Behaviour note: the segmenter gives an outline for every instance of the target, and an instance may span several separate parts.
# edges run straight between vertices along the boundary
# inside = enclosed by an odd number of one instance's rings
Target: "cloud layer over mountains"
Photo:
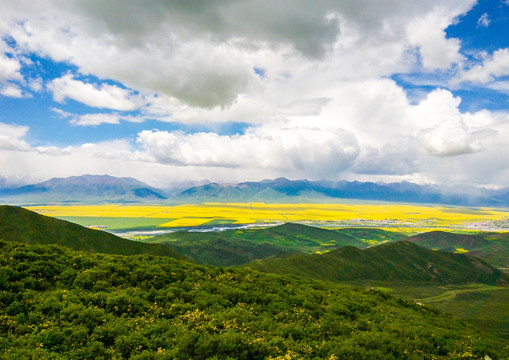
[[[220,181],[256,180],[271,177],[347,179],[449,183],[466,183],[490,186],[509,186],[509,111],[507,106],[491,107],[466,95],[480,91],[492,91],[508,104],[509,48],[490,50],[473,48],[465,38],[448,36],[447,29],[463,20],[478,4],[471,0],[375,1],[202,1],[194,2],[142,1],[0,1],[0,97],[43,107],[52,115],[36,119],[0,117],[0,166],[8,179],[39,178],[97,173],[136,177],[158,186],[167,179],[178,180],[204,178]],[[36,122],[62,122],[70,135],[66,141],[56,141],[36,132]],[[495,13],[484,12],[473,24],[471,31],[487,31],[496,24]],[[87,137],[97,127],[110,135],[99,140]],[[242,124],[239,131],[218,131],[226,123]],[[507,12],[508,5],[500,1],[497,8]]]

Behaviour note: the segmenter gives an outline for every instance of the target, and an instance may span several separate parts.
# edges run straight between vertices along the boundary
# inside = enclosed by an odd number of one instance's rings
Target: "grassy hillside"
[[[404,234],[393,231],[387,231],[382,229],[374,228],[342,228],[340,229],[334,230],[338,233],[350,236],[367,243],[372,244],[382,242],[386,242],[399,241],[407,238],[408,237]]]
[[[226,266],[243,264],[254,260],[283,255],[287,253],[310,253],[321,252],[345,246],[355,246],[361,248],[377,242],[399,240],[406,237],[401,234],[378,229],[364,228],[349,228],[332,230],[292,223],[266,228],[237,229],[218,232],[193,232],[183,231],[157,236],[147,240],[147,242],[165,244],[190,257],[197,262],[203,264]]]
[[[179,254],[175,250],[159,244],[148,244],[127,240],[102,231],[85,228],[79,225],[39,214],[19,207],[0,205],[0,239],[21,242],[29,244],[54,244],[71,248],[75,250],[79,250],[111,254],[127,255],[146,254],[165,256],[184,259],[185,257]]]
[[[343,282],[347,284],[371,288],[386,292],[392,295],[416,301],[430,307],[455,315],[493,335],[509,340],[509,286],[498,286],[483,284],[440,285],[436,284],[413,283],[394,281],[364,280]]]
[[[491,264],[498,267],[509,267],[509,233],[481,233],[473,235],[457,234],[440,231],[434,231],[421,234],[408,238],[407,240],[421,246],[429,248],[453,252],[467,252],[471,255],[478,256]]]
[[[209,238],[205,237],[205,239],[188,239],[184,241],[169,242],[163,243],[175,250],[179,253],[187,256],[195,262],[199,264],[219,266],[231,266],[244,264],[259,259],[263,259],[287,254],[288,252],[278,247],[265,243],[261,244],[237,239],[235,240],[220,237],[216,238]]]
[[[205,267],[169,258],[144,255],[131,257],[78,252],[56,246],[38,246],[0,241],[0,351],[2,359],[89,359],[93,358],[114,359],[124,358],[141,359],[429,359],[483,359],[486,355],[495,360],[509,357],[509,342],[491,337],[448,315],[379,292],[303,278],[265,274],[245,269],[230,269]]]
[[[264,260],[258,260],[246,265],[251,268],[266,272],[299,275],[324,280],[337,281],[360,280],[364,279],[419,282],[432,282],[440,284],[483,283],[490,284],[505,283],[509,280],[501,271],[476,258],[463,255],[431,250],[423,248],[406,241],[402,241],[378,246],[361,250],[354,247],[345,247],[323,254],[299,254]]]

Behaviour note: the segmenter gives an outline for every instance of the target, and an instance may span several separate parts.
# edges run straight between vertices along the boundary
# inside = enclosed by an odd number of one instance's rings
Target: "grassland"
[[[382,281],[353,281],[345,283],[366,287],[389,293],[396,296],[408,299],[412,299],[420,303],[457,316],[492,334],[509,340],[509,290],[507,286],[496,286],[484,284],[454,285],[435,285]]]
[[[154,205],[105,205],[31,206],[26,208],[42,214],[80,223],[86,226],[101,226],[107,229],[164,228],[178,228],[235,224],[266,224],[288,222],[299,222],[331,227],[358,226],[374,226],[410,234],[437,229],[474,230],[497,230],[497,224],[504,223],[509,219],[509,210],[496,208],[468,208],[445,206],[434,206],[398,204],[285,204],[245,203],[218,204],[213,202],[199,205],[178,205],[174,206]]]

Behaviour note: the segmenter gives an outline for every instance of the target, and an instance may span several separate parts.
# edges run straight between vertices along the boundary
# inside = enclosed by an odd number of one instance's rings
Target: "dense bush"
[[[0,241],[0,359],[7,359],[117,359],[121,358],[146,359],[444,359],[483,359],[486,354],[495,360],[509,357],[508,343],[482,334],[458,320],[430,309],[374,291],[302,278],[264,274],[246,269],[227,269],[201,266],[173,259],[146,255],[128,257],[77,252],[55,246],[34,246]]]

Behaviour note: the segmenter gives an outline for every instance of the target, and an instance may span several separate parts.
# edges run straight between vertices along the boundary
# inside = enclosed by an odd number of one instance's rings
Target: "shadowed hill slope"
[[[199,264],[219,266],[231,266],[244,264],[255,260],[284,255],[289,252],[275,246],[265,243],[254,243],[238,239],[231,239],[219,237],[217,238],[208,238],[204,237],[205,238],[191,239],[185,241],[173,242],[162,242],[166,245],[174,249],[179,253],[189,257],[195,262]]]
[[[471,249],[485,246],[490,243],[480,234],[473,235],[465,234],[459,234],[442,231],[434,231],[416,235],[408,238],[407,241],[415,243],[420,246],[448,251],[453,251],[457,248]]]
[[[21,242],[29,244],[55,244],[77,250],[111,254],[127,255],[146,254],[165,256],[182,259],[186,258],[170,248],[160,244],[147,244],[121,238],[107,232],[86,228],[76,224],[42,215],[19,207],[0,205],[0,239]]]
[[[331,230],[294,223],[288,223],[280,225],[264,228],[236,229],[217,232],[213,231],[207,232],[182,231],[156,236],[146,242],[165,244],[190,257],[197,263],[220,266],[241,265],[255,260],[275,257],[290,253],[311,253],[320,252],[346,246],[353,246],[361,248],[367,247],[371,242],[399,240],[407,236],[394,232],[390,232],[379,229],[365,228],[348,228]]]
[[[451,252],[460,251],[467,251],[469,255],[477,256],[497,267],[509,267],[509,233],[481,233],[473,235],[465,234],[458,234],[441,231],[434,231],[413,236],[405,240],[423,247]]]
[[[507,283],[508,279],[502,272],[479,259],[463,255],[426,249],[405,241],[401,241],[363,249],[348,246],[319,255],[315,254],[300,254],[280,257],[273,259],[255,261],[244,266],[261,271],[274,273],[299,275],[323,280],[336,281],[361,280],[363,279],[417,282],[427,282],[445,284],[484,283],[488,284]]]

